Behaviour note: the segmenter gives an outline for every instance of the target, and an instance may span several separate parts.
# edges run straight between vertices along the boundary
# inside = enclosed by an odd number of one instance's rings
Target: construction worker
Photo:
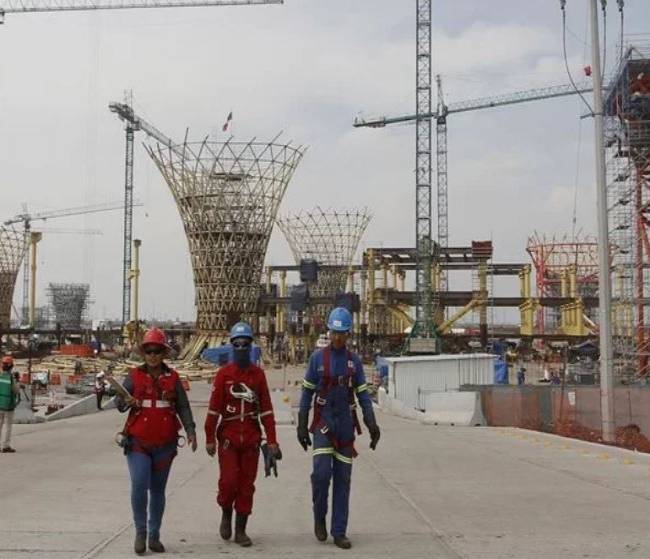
[[[353,456],[357,455],[354,447],[355,433],[361,433],[356,414],[355,395],[362,408],[364,422],[370,433],[370,449],[375,450],[380,437],[380,431],[376,421],[360,358],[345,346],[352,327],[352,316],[346,308],[338,307],[331,311],[327,324],[329,330],[330,346],[313,352],[304,379],[298,420],[297,435],[299,443],[306,452],[311,443],[309,432],[313,433],[313,471],[311,477],[315,536],[320,542],[327,539],[326,519],[328,506],[329,482],[333,479],[332,519],[330,532],[336,545],[343,549],[351,549],[351,541],[346,537]],[[308,417],[315,394],[313,423],[308,429]]]
[[[105,394],[107,388],[105,378],[105,373],[102,369],[95,375],[95,383],[94,390],[96,395],[97,401],[97,408],[100,412],[102,409],[102,401]]]
[[[144,357],[145,363],[131,370],[123,385],[130,397],[117,396],[117,406],[120,411],[130,410],[123,432],[123,440],[131,481],[131,502],[136,533],[134,550],[138,555],[146,552],[147,534],[149,550],[164,553],[165,549],[160,540],[160,531],[165,504],[165,489],[172,462],[177,453],[181,423],[185,430],[188,445],[195,451],[197,447],[194,421],[188,399],[177,372],[169,368],[163,361],[169,350],[164,332],[156,327],[145,332],[139,351]]]
[[[19,384],[15,381],[12,369],[14,365],[13,356],[7,355],[2,358],[1,364],[0,381],[0,438],[2,434],[3,424],[5,431],[5,435],[0,448],[0,451],[4,453],[12,453],[17,452],[11,446],[11,437],[14,412],[18,399],[19,393]]]
[[[274,467],[282,455],[277,442],[273,409],[264,371],[252,363],[251,354],[253,335],[251,327],[242,321],[233,326],[230,333],[230,341],[233,347],[233,361],[220,368],[214,379],[205,425],[206,441],[206,452],[211,456],[215,456],[217,441],[220,473],[218,488],[217,503],[222,509],[220,535],[225,541],[232,537],[232,523],[233,507],[236,513],[234,542],[244,547],[252,546],[252,542],[246,533],[246,525],[252,509],[262,436],[260,421],[263,425],[266,438],[265,457]]]

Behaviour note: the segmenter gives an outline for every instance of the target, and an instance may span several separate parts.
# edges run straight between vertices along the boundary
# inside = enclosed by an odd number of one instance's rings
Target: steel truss
[[[252,320],[256,318],[263,262],[278,208],[291,178],[304,153],[304,149],[286,144],[257,142],[211,141],[207,139],[201,142],[187,142],[174,146],[147,146],[147,150],[162,174],[176,202],[187,237],[195,282],[196,334],[180,356],[186,359],[196,358],[205,346],[220,343],[226,335],[229,327],[241,319]]]
[[[88,284],[74,284],[50,283],[47,290],[55,321],[64,329],[72,329],[77,330],[82,328],[83,323],[87,320],[86,313],[88,309],[90,301],[90,288]]]
[[[312,259],[323,265],[337,266],[338,268],[326,270],[319,270],[317,282],[310,284],[310,294],[317,296],[332,296],[345,290],[348,271],[347,269],[352,263],[360,241],[372,217],[367,208],[346,210],[323,209],[318,206],[311,211],[303,211],[278,218],[277,223],[287,239],[297,265],[303,259]],[[319,305],[314,310],[314,318],[323,320],[326,309]]]
[[[610,236],[613,245],[613,338],[615,371],[619,380],[628,381],[647,376],[650,371],[650,309],[647,304],[650,293],[650,158],[650,45],[636,46],[628,49],[610,85],[605,107],[607,122],[605,142],[608,154],[608,216]]]
[[[17,276],[28,245],[26,244],[24,233],[16,230],[12,227],[0,227],[0,328],[5,329],[9,328],[10,324],[11,310],[14,291]]]

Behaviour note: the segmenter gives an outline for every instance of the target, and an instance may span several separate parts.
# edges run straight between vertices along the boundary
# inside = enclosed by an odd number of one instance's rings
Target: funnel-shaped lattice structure
[[[10,322],[11,308],[16,278],[26,251],[26,246],[24,234],[10,227],[0,227],[0,328],[3,329],[9,328]]]
[[[163,175],[176,201],[188,241],[195,283],[197,315],[196,326],[197,334],[183,352],[182,358],[195,358],[206,344],[218,343],[231,325],[240,319],[252,319],[255,313],[260,290],[262,268],[269,239],[278,208],[291,178],[303,154],[303,148],[283,144],[252,141],[247,143],[233,141],[215,142],[206,140],[198,143],[188,143],[167,147],[148,148],[149,153]]]
[[[56,323],[60,324],[63,329],[80,329],[85,318],[85,314],[89,304],[89,295],[90,289],[88,284],[72,284],[50,283],[48,287],[48,294],[53,311]]]
[[[326,210],[317,207],[310,211],[303,211],[278,218],[277,222],[288,242],[297,264],[302,259],[314,259],[321,265],[332,265],[340,268],[319,270],[318,279],[314,285],[310,285],[310,294],[317,296],[329,296],[345,290],[347,271],[352,262],[362,236],[371,218],[367,209],[339,210],[330,209]],[[325,309],[318,309],[317,314],[321,314]]]

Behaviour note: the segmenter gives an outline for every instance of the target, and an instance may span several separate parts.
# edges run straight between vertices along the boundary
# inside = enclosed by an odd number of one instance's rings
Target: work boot
[[[148,545],[150,550],[157,553],[163,553],[165,552],[165,548],[158,538],[149,538],[149,540]]]
[[[314,524],[314,533],[318,541],[326,541],[328,536],[327,532],[326,523],[325,519],[315,519]]]
[[[8,446],[8,447],[3,448],[2,452],[5,453],[14,453],[17,451],[11,447]]]
[[[252,541],[247,535],[245,531],[248,517],[248,515],[237,514],[235,524],[235,536],[234,541],[238,544],[243,547],[248,547],[252,545]]]
[[[146,548],[146,534],[142,534],[138,533],[135,538],[134,547],[134,552],[139,555],[145,554]]]
[[[344,535],[340,536],[334,536],[334,544],[338,547],[342,549],[349,549],[353,546],[352,545],[349,539]]]
[[[220,535],[223,540],[229,540],[232,535],[232,515],[233,511],[232,508],[228,508],[222,507],[222,515],[219,530]]]

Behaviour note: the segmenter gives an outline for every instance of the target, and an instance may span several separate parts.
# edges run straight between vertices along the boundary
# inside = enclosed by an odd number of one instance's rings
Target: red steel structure
[[[598,286],[598,264],[597,243],[595,239],[590,237],[575,238],[571,240],[566,237],[560,239],[544,237],[536,233],[529,238],[526,249],[531,258],[535,270],[537,297],[559,297],[561,293],[561,285],[562,277],[572,266],[576,268],[576,276],[578,294],[583,297],[596,295]],[[552,333],[558,325],[559,317],[559,309],[541,307],[537,314],[537,329],[539,334]]]

